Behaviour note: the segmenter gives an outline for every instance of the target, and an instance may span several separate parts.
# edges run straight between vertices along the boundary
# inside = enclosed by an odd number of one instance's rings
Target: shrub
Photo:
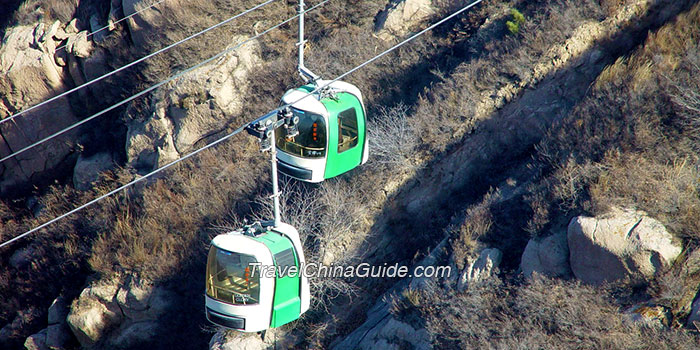
[[[389,166],[394,169],[409,169],[413,168],[414,152],[419,140],[415,136],[414,128],[408,116],[408,108],[402,104],[400,104],[392,108],[382,108],[376,117],[370,120],[367,127],[368,131],[369,143],[370,151],[372,155],[371,159],[377,163]]]
[[[510,10],[511,20],[506,22],[506,26],[510,34],[515,35],[520,32],[520,28],[525,22],[525,18],[523,14],[519,11],[514,8]]]

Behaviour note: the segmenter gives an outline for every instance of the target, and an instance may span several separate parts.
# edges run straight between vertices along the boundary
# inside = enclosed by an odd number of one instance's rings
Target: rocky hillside
[[[564,348],[698,348],[700,327],[698,224],[700,220],[698,122],[700,7],[692,1],[646,0],[597,1],[490,0],[346,78],[363,90],[369,114],[370,162],[352,172],[315,186],[284,180],[283,219],[301,231],[308,260],[330,264],[400,264],[410,266],[449,266],[454,273],[444,278],[312,279],[312,309],[300,320],[260,336],[217,329],[205,320],[203,310],[203,268],[209,239],[249,218],[268,217],[268,168],[253,139],[242,135],[186,161],[158,178],[119,194],[0,251],[0,343],[3,348],[50,349],[106,348],[219,349],[325,348],[340,349]],[[296,27],[292,22],[51,142],[0,165],[0,237],[3,241],[202,146],[277,105],[282,92],[301,83],[294,72]],[[7,5],[0,56],[0,117],[5,118],[256,5],[254,1],[160,1],[141,0],[25,1]],[[274,2],[258,11],[0,126],[4,156],[138,92],[295,14],[294,2]],[[461,1],[375,0],[330,2],[308,17],[307,66],[330,79],[369,59],[411,33],[467,4]]]

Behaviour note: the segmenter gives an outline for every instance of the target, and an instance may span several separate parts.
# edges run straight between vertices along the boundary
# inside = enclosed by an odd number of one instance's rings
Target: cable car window
[[[228,303],[244,305],[251,304],[257,304],[259,301],[260,287],[260,274],[258,270],[254,273],[252,264],[258,261],[252,256],[228,251],[212,246],[209,253],[207,267],[206,294],[217,300]]]
[[[323,117],[317,114],[312,113],[295,109],[291,109],[294,115],[299,117],[299,121],[298,128],[299,134],[291,139],[287,139],[283,128],[276,128],[275,135],[278,148],[290,154],[306,158],[317,158],[324,157],[326,152],[326,125]]]
[[[338,154],[354,147],[358,144],[358,124],[356,112],[354,108],[351,108],[338,114],[338,133],[339,137],[338,144]]]

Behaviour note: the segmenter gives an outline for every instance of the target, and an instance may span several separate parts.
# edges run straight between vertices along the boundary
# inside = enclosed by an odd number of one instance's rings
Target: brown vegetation
[[[376,164],[316,187],[297,184],[285,185],[283,218],[301,230],[309,258],[341,263],[355,260],[384,205],[391,210],[391,197],[382,194],[387,183],[414,174],[400,167],[426,163],[458,141],[474,125],[467,116],[478,115],[477,102],[494,86],[528,80],[529,69],[553,42],[562,42],[579,24],[600,19],[618,8],[623,1],[541,1],[514,2],[527,18],[517,36],[506,36],[502,18],[484,27],[481,36],[470,38],[486,17],[497,12],[495,1],[477,9],[476,17],[454,23],[448,30],[427,36],[347,78],[363,90],[371,113],[373,136],[398,133],[395,143],[371,143],[380,153],[370,161]],[[606,69],[585,100],[537,146],[537,173],[528,189],[532,216],[528,228],[532,235],[544,235],[560,218],[583,212],[597,212],[612,204],[634,205],[660,219],[693,247],[697,243],[700,219],[698,189],[696,90],[690,77],[697,75],[698,53],[696,33],[684,31],[682,36],[669,28],[691,28],[700,21],[697,8],[650,38],[642,51]],[[268,163],[250,138],[240,137],[178,166],[161,178],[114,197],[12,248],[36,247],[39,258],[23,269],[4,269],[0,274],[0,294],[12,297],[0,299],[0,325],[12,321],[16,313],[31,314],[26,304],[45,308],[55,295],[46,285],[60,286],[69,297],[76,296],[87,274],[134,273],[158,282],[176,284],[188,305],[180,310],[201,320],[201,267],[207,243],[228,217],[270,217],[267,200],[260,204],[260,193],[267,193]],[[573,282],[539,279],[527,284],[494,280],[459,295],[451,286],[436,286],[426,292],[410,291],[402,308],[417,309],[434,338],[436,348],[517,348],[527,344],[527,348],[686,348],[694,341],[686,333],[651,329],[625,323],[619,307],[608,294]],[[310,45],[307,64],[325,78],[332,78],[389,46],[371,35],[372,18],[386,3],[381,1],[332,2],[309,20]],[[276,105],[282,92],[298,83],[294,71],[293,24],[262,40],[265,67],[252,78],[250,104],[240,116],[232,116],[230,126],[237,126]],[[141,88],[223,49],[230,31],[249,34],[272,25],[295,13],[287,3],[271,5],[239,22],[185,45],[139,70]],[[494,189],[468,209],[463,220],[450,227],[453,259],[461,269],[479,245],[497,240],[508,247],[509,234],[511,209],[503,209],[502,194]],[[66,185],[53,186],[41,198],[42,214],[37,218],[4,204],[0,205],[1,240],[68,210],[133,178],[126,170],[108,174],[99,187],[84,194]],[[165,13],[174,20],[154,46],[176,40],[251,6],[254,1],[189,2],[183,13]],[[304,321],[309,343],[327,344],[357,320],[329,320],[319,311]],[[355,293],[358,287],[346,281],[313,280],[317,306],[332,307],[333,296]],[[205,344],[207,336],[184,322],[165,332],[188,334]],[[659,294],[686,295],[689,286],[657,289]],[[372,284],[362,291],[368,299],[379,293]],[[399,257],[416,254],[409,244]],[[402,100],[410,106],[384,109]],[[123,52],[122,60],[143,54]],[[148,101],[134,108],[148,112]],[[177,338],[161,344],[166,347],[176,343]],[[414,84],[431,90],[425,95]],[[443,11],[455,5],[445,1]],[[4,251],[3,264],[12,252]],[[657,63],[658,53],[666,61]]]

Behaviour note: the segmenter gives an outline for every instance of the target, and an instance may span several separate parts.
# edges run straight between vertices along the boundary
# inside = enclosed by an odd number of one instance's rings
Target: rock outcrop
[[[108,68],[104,50],[93,43],[96,37],[104,39],[109,32],[105,30],[91,36],[84,25],[74,19],[66,24],[56,21],[49,25],[41,23],[35,26],[20,26],[8,28],[0,48],[0,120],[9,117],[107,72]],[[30,183],[36,183],[42,179],[53,180],[57,173],[70,171],[77,155],[75,141],[78,130],[73,130],[44,143],[0,164],[0,194]],[[32,144],[78,121],[75,111],[71,107],[67,96],[25,113],[0,125],[0,156],[5,156]],[[98,96],[102,93],[100,84],[93,84],[87,89],[81,89],[75,94],[83,100],[89,99],[91,92]],[[98,25],[104,20],[93,16],[92,25]]]
[[[56,64],[54,57],[57,42],[54,37],[59,27],[55,24],[48,27],[41,25],[35,27],[27,26],[20,26],[8,29],[0,47],[0,119],[6,118],[66,90],[69,86],[65,83],[68,78],[64,69]],[[5,156],[17,151],[77,121],[67,99],[61,98],[48,105],[29,112],[10,121],[0,124],[0,155]],[[0,194],[33,180],[37,177],[56,168],[71,154],[73,139],[69,133],[38,146],[0,164]]]
[[[566,232],[562,231],[541,239],[535,238],[529,241],[522,255],[520,267],[524,276],[529,277],[535,272],[551,277],[563,278],[567,278],[571,277],[571,270],[569,264],[569,251]]]
[[[615,208],[609,214],[594,218],[581,216],[573,218],[569,224],[567,233],[570,256],[570,264],[575,277],[587,283],[596,284],[613,281],[629,277],[634,278],[638,277],[649,278],[672,263],[682,250],[681,246],[665,228],[661,223],[642,212]]]
[[[387,8],[378,14],[375,20],[375,31],[380,38],[387,40],[394,38],[402,38],[417,26],[436,13],[436,9],[432,4],[432,0],[393,0],[387,6]]]
[[[170,291],[155,286],[151,283],[132,276],[116,277],[110,280],[102,280],[84,289],[78,299],[74,301],[67,319],[70,328],[84,348],[104,347],[111,348],[130,348],[144,341],[150,340],[154,335],[158,325],[158,319],[166,310],[172,297]]]
[[[231,116],[242,112],[248,85],[248,74],[260,60],[260,51],[258,42],[252,41],[225,55],[216,61],[192,71],[158,90],[154,95],[153,113],[145,120],[132,122],[127,133],[126,150],[128,164],[140,170],[147,171],[173,160],[194,149],[195,144],[224,129]],[[241,42],[245,38],[232,38],[232,42]]]

